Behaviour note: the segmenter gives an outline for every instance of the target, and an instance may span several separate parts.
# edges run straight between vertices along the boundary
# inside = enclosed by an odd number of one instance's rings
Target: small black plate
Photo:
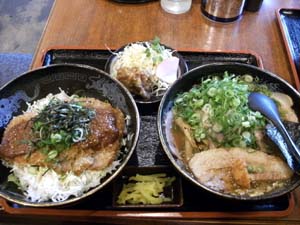
[[[181,178],[178,173],[175,172],[171,167],[165,166],[143,167],[137,167],[129,166],[124,169],[120,175],[114,183],[113,200],[112,204],[114,208],[120,208],[124,209],[129,208],[137,208],[141,209],[148,208],[175,208],[183,206],[183,198]],[[168,177],[174,177],[176,178],[169,187],[165,188],[164,192],[164,196],[172,198],[172,201],[159,204],[117,204],[118,197],[122,189],[123,185],[129,183],[128,178],[137,174],[144,175],[156,174],[158,173],[166,173]]]
[[[163,44],[159,44],[162,46],[166,49],[168,49],[172,51],[172,56],[174,56],[178,58],[179,59],[179,63],[177,73],[177,78],[178,78],[188,71],[188,67],[185,61],[179,52]],[[133,94],[134,100],[135,98],[136,103],[143,104],[153,104],[158,103],[161,99],[165,91],[163,91],[157,96],[151,96],[150,99],[145,99],[140,96],[136,95]],[[111,72],[112,67],[117,59],[117,58],[116,54],[112,54],[108,59],[105,65],[105,71],[110,74]],[[136,43],[144,45],[146,47],[147,42],[148,43],[152,43],[149,41],[145,42],[135,42],[127,44],[114,51],[114,53],[118,53],[123,52],[126,47],[131,45],[132,44]]]

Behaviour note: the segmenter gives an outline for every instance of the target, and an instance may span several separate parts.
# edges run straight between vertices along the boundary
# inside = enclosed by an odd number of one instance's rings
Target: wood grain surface
[[[223,51],[242,50],[254,52],[262,57],[265,69],[277,74],[285,79],[292,84],[295,85],[283,40],[275,15],[275,11],[280,8],[300,8],[300,0],[265,0],[261,8],[258,12],[244,12],[242,18],[237,21],[228,24],[212,22],[203,16],[200,10],[200,0],[194,0],[190,11],[184,14],[175,15],[164,12],[160,6],[159,1],[141,4],[124,4],[118,3],[108,0],[90,0],[86,1],[76,0],[72,0],[71,4],[69,0],[57,0],[54,5],[43,34],[35,52],[35,57],[32,64],[32,68],[38,67],[45,51],[54,46],[76,46],[101,49],[111,48],[112,49],[117,48],[127,43],[135,41],[150,40],[156,36],[160,37],[162,43],[179,50],[216,50]]]
[[[200,12],[200,0],[194,0],[190,11],[184,14],[178,15],[168,14],[162,10],[158,1],[141,4],[122,4],[107,0],[56,0],[54,4],[43,34],[37,47],[31,69],[41,66],[41,61],[46,51],[55,47],[77,46],[81,48],[107,49],[108,48],[115,49],[127,43],[135,41],[149,40],[156,36],[160,38],[162,43],[179,50],[208,51],[249,51],[260,56],[263,62],[264,68],[282,77],[293,85],[295,85],[282,36],[274,13],[280,8],[300,8],[300,0],[265,0],[259,12],[244,12],[242,18],[237,21],[226,24],[213,22],[205,18]],[[300,208],[299,204],[300,192],[299,188],[292,193],[295,200],[295,205],[288,216],[280,218],[270,216],[265,218],[219,219],[182,219],[130,218],[107,217],[101,218],[92,215],[74,218],[70,215],[48,216],[35,214],[33,210],[29,216],[0,213],[0,224],[112,224],[249,224],[300,224]]]

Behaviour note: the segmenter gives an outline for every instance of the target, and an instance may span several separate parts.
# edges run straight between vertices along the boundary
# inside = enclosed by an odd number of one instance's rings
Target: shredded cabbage
[[[72,196],[76,197],[80,196],[85,192],[94,187],[100,184],[102,178],[116,170],[120,163],[117,159],[108,167],[100,171],[95,171],[87,170],[78,176],[72,172],[69,172],[65,174],[57,174],[54,170],[47,168],[28,165],[24,166],[17,163],[9,164],[3,161],[3,164],[10,168],[12,173],[9,176],[9,181],[16,183],[23,192],[27,199],[33,202],[41,202],[50,200],[54,202],[64,201],[65,200]],[[36,101],[31,104],[27,103],[28,107],[27,112],[37,113],[45,107],[49,102],[49,101],[55,97],[63,101],[69,100],[79,97],[75,95],[69,96],[61,89],[59,93],[55,95],[51,94],[47,95],[46,97]],[[127,122],[130,118],[126,118]],[[131,138],[129,135],[127,138]]]
[[[110,73],[113,77],[117,77],[118,70],[122,68],[130,68],[128,69],[136,68],[143,74],[147,76],[153,76],[157,79],[153,79],[152,89],[153,89],[151,94],[156,96],[161,95],[163,91],[164,91],[168,88],[170,84],[165,81],[160,78],[162,77],[157,76],[157,68],[159,64],[163,61],[172,57],[172,50],[166,48],[159,43],[159,39],[157,38],[150,42],[139,42],[130,44],[125,47],[123,51],[117,53],[113,53],[116,57],[113,62],[110,69]]]
[[[138,68],[142,71],[147,75],[152,76],[156,76],[156,69],[159,63],[168,58],[172,57],[172,50],[163,48],[162,51],[158,52],[151,48],[149,43],[145,42],[146,46],[142,43],[133,43],[125,47],[124,50],[118,53],[114,53],[117,55],[116,60],[111,69],[112,76],[117,77],[117,71],[121,68],[125,67],[130,68],[134,68],[134,67]]]
[[[67,199],[71,196],[77,197],[82,195],[83,193],[96,186],[100,184],[101,179],[116,169],[116,167],[120,164],[119,161],[115,161],[111,164],[112,165],[101,171],[84,171],[81,175],[76,175],[72,172],[69,172],[63,175],[56,173],[54,170],[43,167],[27,166],[21,166],[17,164],[12,165],[12,169],[13,175],[17,178],[20,189],[24,192],[26,198],[33,202],[41,202],[46,201],[50,199],[54,202],[58,202],[63,201]]]

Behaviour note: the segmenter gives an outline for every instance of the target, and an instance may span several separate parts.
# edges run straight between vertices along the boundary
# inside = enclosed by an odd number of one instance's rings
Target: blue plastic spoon
[[[266,118],[270,120],[277,129],[281,135],[285,142],[287,146],[286,151],[284,149],[280,148],[284,156],[285,157],[290,168],[294,170],[295,172],[300,173],[300,152],[296,145],[290,136],[280,118],[279,114],[278,109],[275,103],[272,99],[265,95],[260,93],[252,92],[248,97],[248,104],[250,108],[252,110],[261,112]]]

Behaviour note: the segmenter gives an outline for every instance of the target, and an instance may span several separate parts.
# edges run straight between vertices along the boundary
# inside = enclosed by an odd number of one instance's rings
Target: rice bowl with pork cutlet
[[[124,146],[124,138],[130,138],[130,134],[126,134],[126,125],[130,118],[122,113],[120,109],[113,107],[110,103],[104,102],[94,98],[80,97],[74,95],[69,96],[63,91],[57,95],[50,94],[46,97],[28,105],[28,109],[21,115],[14,117],[7,126],[4,133],[0,147],[0,155],[5,166],[11,168],[11,173],[8,177],[8,181],[14,182],[19,188],[30,202],[43,202],[47,201],[58,202],[64,201],[71,197],[79,197],[92,188],[100,184],[102,178],[116,170],[120,163],[118,159],[121,147]]]

